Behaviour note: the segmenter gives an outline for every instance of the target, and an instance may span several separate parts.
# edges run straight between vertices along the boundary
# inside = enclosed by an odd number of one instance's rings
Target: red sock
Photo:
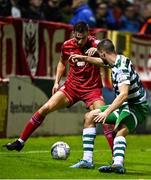
[[[37,111],[31,118],[26,125],[20,136],[20,138],[24,141],[26,141],[29,137],[34,131],[36,129],[40,126],[43,121],[45,117],[44,117]]]
[[[104,134],[106,138],[111,149],[113,155],[113,143],[115,135],[113,129],[114,129],[114,125],[108,124],[104,124],[102,125],[104,133]]]

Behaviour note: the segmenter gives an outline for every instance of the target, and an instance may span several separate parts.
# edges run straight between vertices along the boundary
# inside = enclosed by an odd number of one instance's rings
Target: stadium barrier
[[[0,99],[1,97],[0,103],[1,107],[3,107],[0,111],[0,137],[15,137],[19,135],[25,124],[34,112],[50,97],[53,84],[53,80],[49,78],[36,78],[32,81],[28,76],[16,76],[14,77],[10,77],[9,83],[3,85],[0,89]],[[36,130],[33,134],[33,136],[37,136],[44,135],[42,136],[55,135],[66,135],[81,134],[83,125],[83,117],[86,110],[83,103],[76,103],[73,107],[55,111],[47,116],[41,127]]]
[[[29,91],[29,93],[18,90],[18,94],[13,90],[13,82],[17,81],[29,82],[31,89],[36,88],[34,83],[36,80],[40,83],[40,76],[42,82],[47,81],[53,82],[62,44],[65,40],[71,38],[72,27],[66,24],[41,21],[35,21],[18,19],[8,18],[0,18],[1,23],[0,26],[0,80],[2,81],[5,79],[11,80],[7,83],[3,83],[0,87],[0,101],[1,105],[0,112],[1,115],[0,120],[0,136],[5,136],[9,137],[18,135],[19,129],[16,124],[16,129],[11,128],[12,125],[17,123],[20,127],[20,122],[24,124],[23,119],[28,119],[32,112],[26,114],[12,113],[11,108],[17,107],[15,102],[19,99],[17,95],[21,92],[25,95],[20,95],[20,99],[24,96],[26,101],[30,95],[30,101],[34,96],[34,91]],[[146,89],[151,111],[151,37],[135,34],[113,31],[107,31],[103,29],[92,29],[91,34],[96,36],[99,40],[105,37],[112,39],[119,53],[123,53],[131,57],[136,68]],[[76,134],[81,132],[81,127],[82,120],[78,121],[78,119],[83,119],[83,112],[76,111],[74,118],[70,111],[62,112],[59,119],[65,116],[64,120],[67,119],[67,124],[70,124],[71,120],[75,118],[75,123],[72,122],[71,127],[74,125],[76,130],[67,127],[66,123],[63,123],[65,131],[58,129],[55,133],[53,129],[48,132],[47,127],[55,127],[58,122],[56,120],[47,125],[46,130],[37,131],[38,135],[43,131],[45,136],[48,133],[56,134],[71,133]],[[110,74],[110,70],[103,68],[101,68],[103,83],[104,87],[111,88],[112,86]],[[138,129],[138,132],[145,133],[151,132],[151,119],[150,115],[147,122],[145,123],[143,128]],[[46,100],[47,96],[41,95],[34,99],[34,103],[42,102],[42,100]],[[51,119],[54,119],[58,113],[52,115]],[[31,105],[31,101],[29,104],[25,101],[24,105]],[[11,98],[13,99],[13,104],[9,103]],[[14,98],[16,93],[16,100]],[[12,90],[15,93],[11,93]],[[44,93],[40,91],[42,95]]]
[[[0,84],[0,106],[3,108],[0,108],[0,137],[15,137],[19,135],[25,124],[31,116],[51,95],[51,91],[53,84],[53,79],[47,78],[36,78],[33,80],[27,76],[15,76],[10,78],[9,82]],[[38,136],[59,135],[66,135],[81,134],[83,125],[83,118],[86,111],[85,105],[81,102],[80,102],[69,108],[58,110],[48,115],[43,123],[33,134],[33,136]],[[103,95],[107,104],[109,104],[114,98],[114,94],[110,88],[103,88]],[[137,129],[136,133],[147,133],[151,132],[151,122],[149,117],[145,124]],[[99,124],[97,131],[100,134],[102,134],[102,130]],[[149,98],[151,99],[151,95]]]

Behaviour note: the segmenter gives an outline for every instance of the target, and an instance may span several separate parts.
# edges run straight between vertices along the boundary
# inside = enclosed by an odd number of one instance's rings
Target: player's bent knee
[[[90,118],[89,114],[91,113],[89,112],[87,112],[84,117],[85,121],[88,121]]]
[[[93,126],[94,126],[93,117],[92,113],[90,112],[89,112],[85,114],[84,121],[84,127],[87,128]]]
[[[122,136],[126,137],[129,133],[129,131],[127,127],[125,126],[127,125],[121,124],[119,127],[118,131],[116,135],[117,136]]]

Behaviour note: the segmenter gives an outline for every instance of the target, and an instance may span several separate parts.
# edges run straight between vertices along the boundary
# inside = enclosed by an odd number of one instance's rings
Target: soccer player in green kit
[[[102,106],[98,109],[90,111],[91,112],[86,113],[85,118],[93,127],[95,123],[102,123],[115,124],[114,130],[116,133],[116,137],[114,138],[113,149],[113,154],[114,160],[112,165],[105,166],[101,166],[99,169],[100,172],[105,172],[109,173],[113,172],[121,174],[124,174],[126,171],[124,167],[124,159],[126,147],[127,146],[126,141],[126,137],[128,133],[134,131],[138,124],[142,123],[146,118],[148,114],[149,107],[146,98],[146,93],[143,87],[138,74],[136,72],[131,62],[128,58],[123,55],[117,54],[114,46],[111,40],[107,39],[102,39],[97,46],[97,51],[100,57],[99,58],[93,57],[84,56],[75,54],[69,58],[73,61],[85,61],[93,64],[100,65],[109,65],[112,71],[112,76],[113,86],[116,96],[114,100],[110,105]],[[79,165],[81,161],[70,167],[76,168],[80,167]]]

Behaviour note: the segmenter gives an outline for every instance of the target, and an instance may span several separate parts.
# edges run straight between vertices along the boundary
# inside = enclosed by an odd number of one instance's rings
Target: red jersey
[[[98,43],[98,40],[91,36],[89,36],[87,42],[84,47],[78,47],[74,38],[69,40],[65,41],[62,47],[62,60],[64,61],[68,61],[68,63],[69,63],[69,70],[65,84],[67,83],[71,88],[77,88],[83,90],[88,90],[102,87],[102,85],[100,73],[100,67],[98,67],[95,65],[91,64],[87,62],[82,61],[76,62],[69,61],[68,60],[69,56],[73,54],[78,54],[85,55],[85,53],[88,49],[92,47],[96,47]]]

